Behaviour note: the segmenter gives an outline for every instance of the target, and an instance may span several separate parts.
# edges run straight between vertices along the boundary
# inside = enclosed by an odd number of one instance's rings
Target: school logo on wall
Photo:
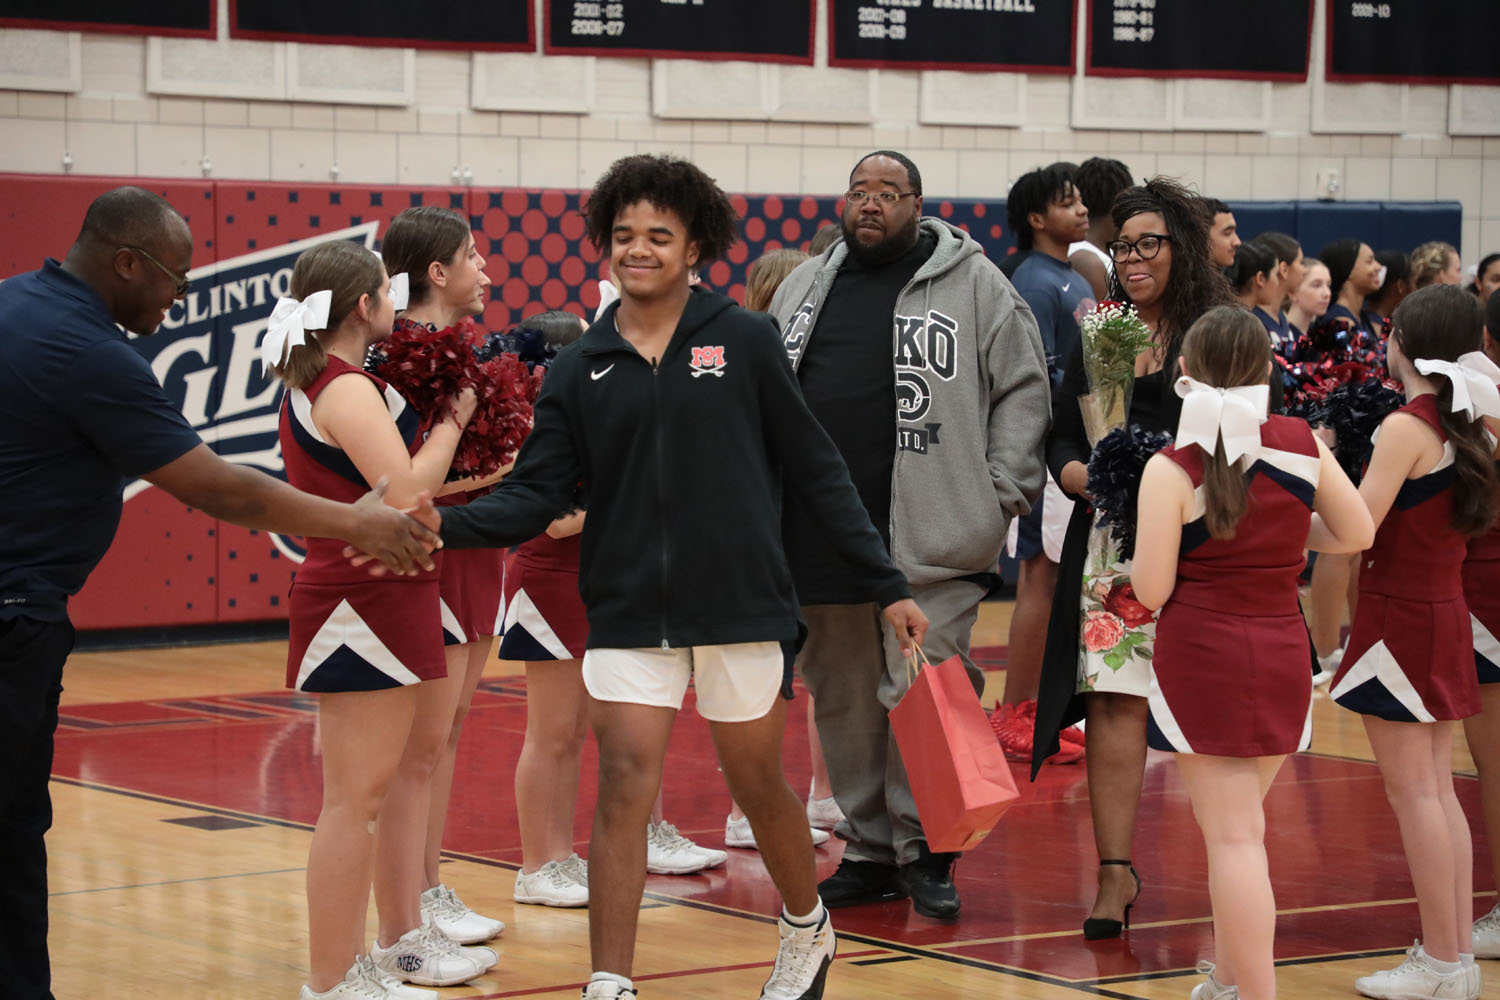
[[[150,363],[159,382],[203,440],[224,459],[286,478],[278,438],[278,422],[283,386],[263,369],[259,347],[277,298],[289,294],[292,270],[298,256],[309,247],[338,238],[373,249],[378,222],[370,222],[212,263],[189,272],[193,286],[183,301],[175,302],[156,334],[133,338],[134,345]],[[306,553],[298,539],[272,534],[274,545],[287,557],[300,563]],[[142,479],[127,485],[123,496],[128,501],[150,485]]]
[[[692,376],[696,378],[706,374],[722,377],[726,366],[723,346],[710,346],[708,347],[692,347],[690,367]]]

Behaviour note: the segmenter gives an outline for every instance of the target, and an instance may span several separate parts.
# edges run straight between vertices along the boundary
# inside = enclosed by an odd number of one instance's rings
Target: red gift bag
[[[901,753],[928,845],[933,852],[961,852],[975,847],[985,838],[1019,794],[1006,761],[958,655],[935,665],[922,665],[901,702],[889,713],[890,725]]]

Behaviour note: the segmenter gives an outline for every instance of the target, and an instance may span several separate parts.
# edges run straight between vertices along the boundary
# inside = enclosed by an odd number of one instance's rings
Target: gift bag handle
[[[914,642],[911,653],[906,658],[908,681],[909,687],[915,680],[916,676],[924,666],[932,666],[920,645]]]

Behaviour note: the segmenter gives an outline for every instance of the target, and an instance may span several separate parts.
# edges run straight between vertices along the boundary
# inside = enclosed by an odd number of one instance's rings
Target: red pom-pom
[[[448,480],[487,477],[512,460],[529,429],[537,380],[514,355],[503,354],[481,364],[473,354],[473,322],[467,319],[456,325],[439,330],[428,325],[399,319],[390,338],[379,346],[386,360],[377,367],[375,373],[392,385],[423,418],[429,427],[450,415],[452,399],[465,388],[474,388],[477,406],[459,441],[449,473]]]

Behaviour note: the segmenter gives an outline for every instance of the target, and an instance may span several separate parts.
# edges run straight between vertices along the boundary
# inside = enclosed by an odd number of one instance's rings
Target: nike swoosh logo
[[[601,370],[591,371],[591,379],[597,381],[609,373],[615,365],[612,363],[611,365]]]
[[[1066,292],[1069,290],[1071,282],[1065,284],[1061,287],[1061,291]]]

